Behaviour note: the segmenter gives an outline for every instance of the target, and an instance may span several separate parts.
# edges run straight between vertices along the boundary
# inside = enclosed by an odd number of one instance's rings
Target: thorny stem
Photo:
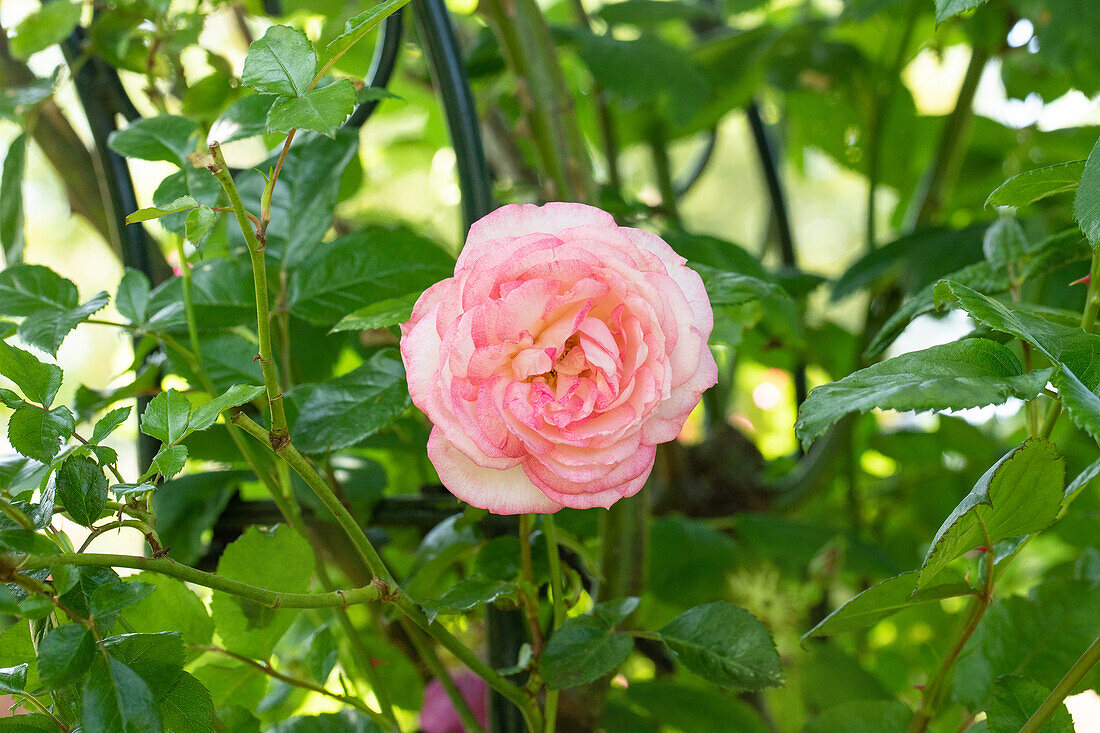
[[[270,608],[336,608],[385,600],[382,588],[375,584],[348,590],[339,590],[328,593],[284,593],[258,587],[195,569],[166,558],[157,558],[112,554],[84,553],[60,553],[46,556],[27,556],[20,565],[20,570],[33,570],[59,565],[94,567],[122,567],[150,571],[254,601]]]
[[[560,555],[557,534],[556,522],[553,515],[547,514],[543,516],[543,529],[548,551],[548,555],[553,614],[553,630],[557,630],[565,621],[566,611],[562,587]],[[557,706],[559,695],[559,690],[547,690],[544,708],[545,733],[554,733],[556,729]]]
[[[1090,645],[1043,701],[1035,712],[1020,729],[1019,733],[1037,733],[1057,710],[1062,707],[1064,699],[1068,696],[1081,680],[1100,660],[1100,637],[1096,637]]]
[[[320,685],[304,680],[292,677],[276,670],[267,662],[257,661],[218,646],[198,645],[187,645],[190,650],[209,652],[220,654],[250,666],[272,677],[289,685],[314,692],[331,698],[356,708],[369,716],[375,722],[382,725],[384,729],[393,731],[398,729],[392,721],[373,709],[357,697],[333,692]]]

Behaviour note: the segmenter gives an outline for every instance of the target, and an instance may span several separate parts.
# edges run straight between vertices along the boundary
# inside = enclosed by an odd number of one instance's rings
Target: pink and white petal
[[[501,240],[537,233],[554,234],[566,229],[587,225],[609,227],[616,227],[613,217],[600,209],[582,204],[561,202],[551,202],[541,206],[530,204],[513,204],[500,207],[473,224],[468,234],[466,243],[459,257],[457,265],[460,269],[466,259],[477,258],[486,247]]]
[[[660,403],[642,428],[641,435],[644,442],[658,444],[674,440],[679,434],[688,416],[698,403],[702,392],[716,384],[718,377],[717,366],[708,347],[701,356],[698,370],[692,375],[688,382],[676,388],[670,397]]]
[[[455,446],[438,427],[432,430],[427,447],[427,453],[444,486],[459,499],[475,507],[485,509],[496,514],[506,515],[532,512],[539,513],[555,513],[563,506],[549,498],[532,483],[519,465],[505,470],[483,468],[475,463]]]
[[[547,490],[546,494],[566,507],[577,509],[586,509],[596,507],[608,508],[620,499],[630,497],[638,493],[648,479],[650,471],[646,471],[637,477],[623,484],[603,491],[586,494],[565,494]]]
[[[679,286],[695,314],[693,324],[708,338],[713,326],[713,311],[706,291],[700,276],[693,270],[686,266],[686,260],[672,249],[661,237],[643,230],[631,228],[622,228],[623,232],[640,248],[653,253],[659,257],[665,265],[668,274]]]

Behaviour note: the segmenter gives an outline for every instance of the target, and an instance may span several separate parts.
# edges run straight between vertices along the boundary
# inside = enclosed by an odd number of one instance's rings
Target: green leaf
[[[164,446],[153,458],[150,467],[141,480],[147,480],[158,473],[165,479],[169,479],[175,476],[184,468],[188,455],[187,447],[179,444],[170,447]]]
[[[987,229],[983,238],[983,251],[988,262],[996,269],[1005,268],[1011,264],[1018,263],[1021,259],[1027,246],[1027,239],[1022,227],[1014,217],[1001,217]]]
[[[224,411],[232,407],[236,407],[259,398],[265,392],[265,388],[260,386],[234,385],[223,394],[195,408],[190,418],[186,434],[205,430],[215,423],[219,415]]]
[[[287,291],[288,306],[292,314],[320,326],[331,326],[351,312],[370,304],[424,290],[438,281],[453,275],[454,261],[444,250],[431,241],[406,230],[370,228],[319,246],[292,272]]]
[[[211,694],[201,682],[189,673],[182,672],[174,684],[161,699],[159,705],[160,718],[166,729],[178,733],[214,733],[214,706]]]
[[[334,139],[336,132],[354,110],[356,103],[356,91],[353,83],[347,79],[340,79],[324,87],[313,89],[296,98],[282,98],[271,107],[267,120],[267,131],[274,133],[288,133],[294,128],[313,131]]]
[[[22,692],[25,689],[27,677],[28,664],[25,663],[14,667],[0,668],[0,693],[7,693],[9,694]]]
[[[314,557],[308,543],[287,526],[279,525],[269,533],[252,526],[227,547],[219,560],[217,571],[222,576],[272,590],[298,593],[307,591],[314,564]],[[288,629],[296,616],[294,611],[273,609],[251,601],[215,590],[212,601],[213,617],[219,634],[227,646],[242,654],[256,658],[266,659],[278,641]],[[278,558],[278,562],[257,563],[255,558]]]
[[[52,630],[44,637],[39,645],[37,659],[37,674],[47,689],[56,689],[72,684],[81,678],[90,666],[96,653],[95,639],[89,629],[78,623],[66,623]]]
[[[641,719],[644,723],[657,720],[661,725],[652,724],[652,728],[638,726],[637,718],[617,727],[607,726],[606,731],[641,733],[673,730],[694,733],[768,733],[773,730],[761,720],[759,713],[748,704],[712,688],[695,686],[673,681],[666,676],[658,679],[632,680],[624,695],[633,707],[650,715]]]
[[[18,329],[19,335],[26,342],[54,355],[65,336],[70,330],[107,304],[107,293],[99,293],[86,303],[80,306],[76,285],[44,266],[19,264],[0,271],[0,314],[25,317]]]
[[[46,407],[51,405],[62,383],[63,375],[61,368],[55,365],[43,363],[28,352],[0,340],[0,374],[14,382],[28,400]]]
[[[330,329],[330,333],[352,330],[369,330],[397,325],[410,319],[415,304],[422,293],[415,292],[401,296],[380,301],[363,307],[344,317]]]
[[[156,701],[148,686],[137,673],[116,658],[97,656],[82,690],[81,725],[83,733],[160,733],[162,729]]]
[[[19,327],[19,335],[26,343],[36,346],[46,352],[55,355],[67,334],[74,328],[107,305],[110,296],[105,292],[100,292],[83,304],[68,310],[52,312],[39,312],[23,320]]]
[[[220,709],[229,705],[236,705],[248,709],[256,709],[266,690],[268,677],[253,667],[241,663],[227,662],[219,660],[199,667],[193,670],[194,675],[211,694],[215,708]]]
[[[180,632],[166,631],[155,633],[129,633],[111,637],[105,640],[104,646],[110,655],[125,664],[143,679],[157,699],[163,698],[178,680],[183,669],[185,654]]]
[[[712,306],[736,306],[755,301],[762,301],[772,298],[790,299],[779,286],[761,279],[742,273],[721,272],[707,275],[704,281]]]
[[[324,686],[338,659],[338,649],[331,628],[326,624],[312,634],[309,638],[307,644],[308,652],[305,660],[311,676],[318,683]]]
[[[1035,438],[1029,439],[1005,455],[980,478],[972,490],[951,513],[937,532],[926,555],[919,573],[918,585],[926,586],[947,563],[980,545],[990,546],[1004,540],[1044,529],[1054,521],[1062,504],[1065,483],[1063,462],[1051,442]]]
[[[302,451],[308,453],[320,453],[352,446],[389,424],[408,408],[410,403],[403,367],[390,351],[382,351],[351,373],[312,388],[305,399],[299,403],[299,416],[292,429],[294,443]],[[295,389],[295,398],[302,393]]]
[[[1053,362],[1065,365],[1088,386],[1100,383],[1100,359],[1095,358],[1100,351],[1100,336],[1086,332],[1079,327],[1056,324],[1023,308],[1006,304],[957,283],[947,280],[937,283],[933,294],[937,306],[949,300],[955,300],[975,319],[991,329],[1010,334],[1033,345],[1045,356]]]
[[[986,0],[936,0],[936,23],[938,24],[959,14],[977,7],[988,1]]]
[[[690,671],[719,686],[750,690],[779,685],[782,680],[781,666],[774,642],[764,625],[747,611],[729,603],[718,601],[690,609],[656,632],[672,652]]]
[[[52,717],[40,714],[22,714],[9,718],[0,718],[0,733],[53,733],[58,730],[57,724]]]
[[[213,622],[202,600],[183,583],[176,579],[150,572],[144,572],[130,578],[155,587],[151,594],[122,612],[122,618],[135,632],[150,633],[165,631],[176,631],[185,645],[208,645],[211,641],[214,629]]]
[[[90,442],[94,445],[99,444],[128,419],[132,409],[130,406],[123,406],[110,411],[99,420],[95,424]]]
[[[909,571],[881,582],[859,593],[833,612],[802,637],[804,638],[821,637],[866,628],[891,615],[907,608],[948,598],[971,594],[975,591],[961,579],[917,590],[918,571]]]
[[[186,238],[196,246],[200,246],[216,222],[217,215],[210,207],[202,205],[188,214],[185,224],[185,230]]]
[[[131,123],[125,129],[112,132],[107,142],[110,148],[124,157],[153,161],[165,161],[186,169],[190,167],[189,156],[195,152],[200,130],[198,124],[186,118],[172,115],[162,115],[157,117],[141,118]],[[145,220],[132,218],[127,217],[127,222]]]
[[[380,728],[368,718],[357,711],[346,710],[339,713],[326,713],[318,715],[299,715],[282,722],[270,729],[270,733],[380,733]]]
[[[1100,140],[1098,140],[1084,165],[1074,202],[1074,214],[1083,232],[1095,251],[1100,245]]]
[[[174,445],[186,435],[191,413],[191,404],[183,394],[173,388],[159,394],[151,400],[141,418],[141,432],[157,439],[166,445]]]
[[[0,173],[0,246],[3,250],[6,265],[22,262],[24,244],[24,208],[22,190],[27,148],[27,138],[25,132],[13,140],[4,159],[2,173]]]
[[[865,700],[856,700],[830,707],[808,723],[805,729],[806,733],[836,733],[840,731],[847,733],[903,733],[913,718],[913,713],[904,703],[897,701]]]
[[[409,0],[386,0],[351,18],[346,22],[344,32],[326,45],[326,55],[329,60],[335,59],[345,53],[348,49],[378,26],[384,19],[398,10],[409,2]]]
[[[1100,396],[1088,388],[1068,368],[1062,368],[1052,379],[1053,386],[1057,389],[1063,405],[1072,421],[1096,440],[1100,440]]]
[[[988,713],[989,729],[990,733],[1015,733],[1020,730],[1044,700],[1050,692],[1049,688],[1034,680],[1016,675],[998,677],[993,690],[993,696]],[[1038,729],[1039,733],[1074,733],[1075,728],[1069,712],[1062,703],[1043,726]]]
[[[91,615],[99,617],[104,616],[113,616],[122,610],[139,602],[148,596],[155,590],[155,586],[137,581],[115,583],[107,583],[95,588],[89,597],[88,610]]]
[[[82,11],[82,3],[59,0],[56,2],[44,3],[40,8],[23,19],[13,30],[9,40],[11,56],[24,61],[32,55],[64,40],[71,34],[79,22]]]
[[[1085,167],[1085,161],[1073,161],[1039,168],[1019,174],[1009,179],[992,192],[985,203],[985,207],[1003,206],[1024,207],[1054,195],[1075,190],[1078,185]]]
[[[317,72],[317,56],[307,36],[302,31],[284,25],[276,25],[269,28],[263,37],[253,42],[249,47],[242,73],[242,84],[261,92],[273,93],[286,97],[301,97],[306,91]]]
[[[640,603],[640,598],[631,596],[624,599],[600,602],[594,608],[592,614],[609,627],[613,628],[622,622],[636,610]]]
[[[120,283],[115,300],[115,306],[119,313],[128,319],[131,323],[138,324],[144,323],[147,316],[151,287],[147,276],[137,270],[127,267]]]
[[[25,401],[17,393],[9,389],[3,388],[0,391],[0,399],[8,408],[13,410],[18,408]]]
[[[102,516],[108,493],[108,483],[102,468],[93,459],[73,454],[63,462],[56,475],[56,488],[57,496],[64,505],[67,512],[77,523],[89,527]]]
[[[147,207],[136,211],[126,217],[126,223],[130,224],[159,218],[166,215],[183,211],[195,209],[200,205],[191,195],[185,195],[161,206]]]
[[[836,382],[814,388],[799,410],[796,433],[806,447],[838,420],[852,412],[867,412],[873,409],[915,410],[960,409],[1003,403],[1010,397],[1030,400],[1043,390],[1053,373],[1052,369],[1038,370],[1025,374],[1016,356],[1005,347],[990,340],[971,338],[904,354],[855,372]]]
[[[25,403],[13,413],[8,422],[8,438],[11,445],[23,455],[44,463],[50,462],[59,451],[63,442],[71,435],[75,428],[75,418],[66,406],[60,406],[48,411]]]
[[[440,597],[421,602],[430,623],[440,614],[450,614],[463,613],[479,606],[505,599],[517,599],[518,586],[512,582],[492,580],[477,576],[461,580],[448,588]]]
[[[208,139],[218,141],[223,144],[261,135],[267,132],[267,115],[278,96],[271,94],[250,94],[238,100],[225,111],[212,125]]]
[[[552,634],[540,662],[540,670],[548,689],[557,690],[586,684],[612,672],[628,658],[633,648],[633,640],[629,634],[613,631],[597,618],[585,615],[571,618]]]

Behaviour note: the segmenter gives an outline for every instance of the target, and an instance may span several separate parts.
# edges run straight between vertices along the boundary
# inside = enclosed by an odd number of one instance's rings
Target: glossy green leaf
[[[979,546],[991,546],[997,542],[1044,529],[1054,521],[1062,504],[1065,482],[1063,462],[1050,442],[1035,438],[1031,438],[1008,453],[982,476],[971,491],[956,507],[937,531],[920,569],[918,584],[925,587],[950,561]]]
[[[151,287],[148,278],[144,273],[127,267],[119,286],[115,300],[115,308],[132,323],[139,324],[145,322],[149,303]]]
[[[210,207],[202,205],[189,213],[185,222],[185,230],[186,238],[196,246],[200,246],[215,224],[217,215]]]
[[[156,701],[148,686],[139,675],[122,662],[112,656],[105,657],[97,656],[82,690],[81,726],[84,733],[160,733],[162,729]]]
[[[56,487],[57,497],[64,505],[67,512],[77,523],[89,527],[102,516],[108,493],[108,482],[103,470],[93,459],[73,454],[63,462],[56,475]]]
[[[463,613],[479,606],[507,599],[516,600],[518,587],[515,583],[476,577],[471,577],[459,581],[450,587],[439,597],[421,603],[431,623],[439,614],[450,614]]]
[[[318,453],[336,450],[354,445],[389,424],[408,408],[410,403],[403,367],[389,352],[380,352],[354,371],[311,389],[300,405],[298,418],[292,427],[293,442],[304,453]]]
[[[1062,368],[1052,379],[1052,383],[1058,391],[1063,406],[1074,423],[1084,430],[1096,440],[1100,440],[1100,396],[1088,388],[1068,368]]]
[[[0,668],[0,693],[7,693],[9,694],[22,692],[25,689],[27,677],[28,664],[26,663],[13,667]]]
[[[983,251],[988,262],[995,268],[1005,268],[1011,264],[1018,263],[1022,257],[1027,246],[1027,238],[1020,223],[1014,217],[1001,217],[987,229],[983,238]]]
[[[235,385],[221,395],[195,408],[189,419],[187,433],[205,430],[215,423],[219,415],[227,409],[239,406],[258,398],[266,392],[263,386]]]
[[[955,16],[984,4],[988,0],[936,0],[936,22],[940,23]]]
[[[175,630],[156,633],[128,633],[111,637],[105,640],[104,647],[110,655],[125,664],[142,678],[158,700],[164,697],[174,685],[181,675],[185,658],[185,653],[180,633]]]
[[[141,418],[141,432],[157,439],[166,445],[174,445],[186,435],[191,413],[191,404],[183,394],[173,388],[159,394],[151,400]]]
[[[28,400],[46,407],[51,405],[62,383],[63,375],[61,368],[51,364],[44,364],[28,352],[13,346],[4,341],[0,341],[0,374],[14,382]]]
[[[1086,385],[1100,384],[1100,359],[1096,358],[1100,351],[1100,335],[1091,334],[1076,326],[1067,326],[1055,323],[1023,308],[1007,304],[952,281],[942,281],[935,286],[934,297],[937,305],[954,300],[974,318],[988,327],[1017,337],[1030,343],[1051,361],[1065,365]]]
[[[866,628],[891,615],[907,608],[948,598],[971,594],[975,591],[961,579],[917,590],[918,571],[909,571],[876,584],[858,594],[837,609],[806,633],[803,638],[829,636],[840,633]]]
[[[326,46],[326,57],[331,60],[343,54],[353,45],[373,30],[387,17],[407,4],[410,0],[386,0],[350,18],[346,23],[344,31]]]
[[[1049,688],[1034,680],[1016,675],[1009,675],[998,678],[993,689],[993,696],[988,713],[989,729],[990,733],[1017,733],[1034,713],[1050,692]],[[1075,729],[1069,713],[1063,703],[1054,710],[1053,714],[1043,726],[1038,729],[1038,733],[1074,733]]]
[[[141,480],[147,480],[158,473],[163,479],[169,479],[177,475],[184,468],[188,455],[187,446],[179,445],[170,446],[162,446],[161,450],[155,455],[148,470]]]
[[[252,526],[226,548],[218,562],[218,575],[272,590],[298,593],[307,591],[314,564],[314,556],[307,542],[286,525],[279,525],[269,533]],[[266,659],[278,641],[288,629],[296,616],[294,611],[273,609],[245,599],[215,590],[212,601],[213,617],[219,634],[227,646],[242,654],[256,658]],[[255,563],[257,557],[278,558],[278,562]]]
[[[313,89],[296,98],[281,98],[271,107],[267,120],[267,128],[269,132],[287,134],[293,129],[310,130],[335,139],[335,133],[354,110],[356,103],[356,94],[354,86],[349,79],[340,79],[324,87]]]
[[[208,138],[224,144],[265,134],[267,130],[267,114],[279,96],[272,94],[251,94],[238,100],[225,111],[212,125]]]
[[[286,97],[300,97],[305,94],[317,71],[317,56],[307,36],[299,30],[283,25],[274,25],[268,29],[263,37],[253,42],[249,47],[242,73],[242,84],[261,92],[267,92]]]
[[[417,292],[373,303],[357,310],[344,317],[331,328],[330,332],[338,332],[352,330],[367,330],[392,326],[408,321],[412,313],[415,304],[421,294]]]
[[[548,689],[563,689],[586,684],[612,672],[627,659],[633,649],[633,640],[630,635],[623,632],[614,632],[600,620],[592,616],[583,615],[571,618],[555,631],[547,644],[540,662],[540,670]]]
[[[131,406],[125,406],[113,409],[95,423],[90,441],[93,444],[99,444],[127,420],[132,410]]]
[[[814,388],[799,410],[796,433],[806,447],[838,420],[851,412],[867,412],[873,409],[914,410],[959,409],[1004,403],[1008,398],[1032,399],[1045,388],[1053,369],[1038,370],[1025,374],[1016,356],[1004,346],[990,340],[971,338],[904,354],[855,372],[836,382]]]
[[[320,628],[310,636],[307,645],[308,651],[306,657],[306,664],[314,681],[322,685],[326,682],[338,659],[338,651],[335,638],[330,627],[326,625]]]
[[[77,623],[66,623],[47,633],[39,645],[37,657],[37,674],[47,689],[56,689],[74,683],[82,677],[92,663],[96,653],[96,646],[94,636],[85,626]]]
[[[108,144],[112,150],[125,157],[153,161],[166,161],[182,168],[190,167],[189,156],[197,151],[199,127],[195,122],[183,117],[171,115],[162,115],[155,117],[142,118],[130,123],[125,129],[112,132],[108,140]],[[142,219],[131,219],[138,222]],[[203,174],[209,176],[204,170]]]
[[[407,230],[373,228],[360,231],[320,246],[306,258],[292,274],[288,286],[287,299],[291,313],[319,326],[331,326],[348,314],[370,304],[424,290],[438,281],[453,275],[454,261],[444,250],[431,241]]]
[[[160,718],[166,729],[174,732],[201,733],[214,733],[214,707],[211,693],[197,678],[186,672],[182,672],[173,685],[159,701]]]
[[[25,317],[18,327],[19,336],[26,342],[54,355],[65,337],[74,327],[108,304],[107,293],[99,293],[83,305],[79,303],[77,288],[70,280],[62,277],[45,266],[19,264],[0,271],[0,314]]]
[[[1074,214],[1087,239],[1094,249],[1100,248],[1100,140],[1098,140],[1084,165],[1074,202]]]
[[[25,132],[11,142],[4,160],[0,181],[0,247],[3,251],[5,263],[11,265],[22,261],[24,245],[24,209],[22,189],[27,149],[27,140]]]
[[[130,224],[159,218],[166,215],[187,210],[196,209],[199,205],[195,198],[189,195],[185,195],[163,205],[144,208],[138,210],[126,216],[126,223]]]
[[[34,54],[60,42],[69,37],[79,22],[82,11],[82,3],[68,0],[59,0],[56,2],[44,3],[40,8],[30,14],[12,29],[12,34],[9,40],[11,55],[17,59],[25,60]]]
[[[1073,161],[1039,168],[1019,174],[1009,179],[991,193],[985,204],[986,207],[1003,206],[1025,207],[1056,194],[1073,191],[1077,188],[1085,165],[1085,161]]]
[[[75,430],[75,418],[66,406],[60,406],[47,411],[29,404],[23,404],[11,415],[8,425],[8,438],[11,445],[23,455],[47,464],[60,450],[63,443]]]
[[[782,672],[778,654],[771,636],[763,624],[747,611],[729,603],[717,601],[690,609],[677,617],[657,632],[676,658],[694,673],[719,686],[739,689],[756,690],[781,684]]]
[[[124,609],[138,603],[149,595],[155,590],[155,586],[135,581],[115,583],[107,583],[95,588],[88,598],[88,612],[94,616],[113,616]]]

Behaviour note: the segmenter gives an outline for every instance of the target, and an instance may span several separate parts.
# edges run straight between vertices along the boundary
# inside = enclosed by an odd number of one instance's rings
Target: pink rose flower
[[[580,204],[506,205],[473,224],[453,276],[431,287],[420,297],[408,322],[402,325],[401,350],[412,400],[434,423],[426,451],[445,487],[463,501],[498,514],[551,513],[563,508],[606,507],[639,491],[652,469],[657,444],[675,439],[703,391],[717,382],[717,368],[707,343],[714,318],[702,280],[660,236],[618,225],[606,211]]]
[[[425,688],[423,703],[420,714],[420,727],[423,733],[465,733],[466,729],[450,698],[438,678],[433,678]],[[488,727],[488,687],[485,681],[476,675],[467,673],[459,673],[451,676],[461,695],[480,724],[484,727]]]

